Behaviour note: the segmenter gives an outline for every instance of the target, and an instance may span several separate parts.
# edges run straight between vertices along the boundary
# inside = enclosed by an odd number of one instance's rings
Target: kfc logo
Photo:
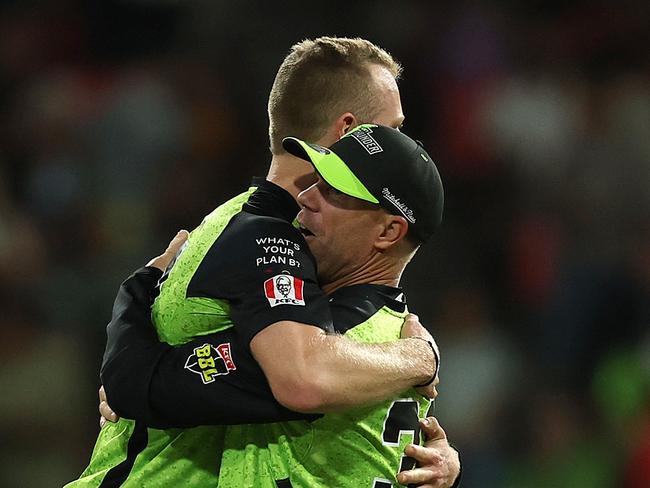
[[[265,295],[271,307],[279,305],[294,305],[305,306],[303,295],[303,281],[290,275],[283,274],[277,275],[265,281],[264,286]]]

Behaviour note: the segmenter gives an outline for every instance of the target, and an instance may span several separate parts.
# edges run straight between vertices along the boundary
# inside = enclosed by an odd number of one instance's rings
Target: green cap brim
[[[342,192],[350,196],[366,201],[377,204],[379,203],[378,199],[373,196],[342,159],[331,150],[314,145],[313,146],[299,139],[292,137],[287,137],[283,139],[283,147],[289,153],[312,163],[318,173],[329,185]],[[319,147],[320,151],[314,148]]]

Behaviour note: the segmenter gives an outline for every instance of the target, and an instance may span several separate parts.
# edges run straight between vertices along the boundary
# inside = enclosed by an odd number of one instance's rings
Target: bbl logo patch
[[[216,376],[227,374],[233,370],[237,370],[231,354],[230,343],[221,344],[215,347],[208,343],[203,345],[194,349],[193,354],[188,357],[185,364],[185,368],[194,373],[200,375],[204,384],[208,384],[214,381]]]
[[[303,280],[286,274],[283,274],[272,277],[264,282],[264,289],[265,295],[271,307],[279,305],[293,305],[304,306],[305,302],[303,296]]]

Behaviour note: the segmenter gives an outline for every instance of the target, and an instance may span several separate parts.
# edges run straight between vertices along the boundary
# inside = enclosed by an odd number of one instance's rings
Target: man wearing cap
[[[174,266],[154,307],[158,336],[170,344],[182,344],[199,335],[203,340],[176,349],[158,342],[153,329],[138,327],[150,318],[128,305],[148,305],[147,289],[159,279],[155,271],[147,267],[125,283],[118,296],[102,371],[109,401],[121,415],[137,419],[104,427],[81,486],[127,486],[145,483],[175,485],[181,482],[204,486],[216,484],[217,460],[212,457],[220,448],[220,431],[205,426],[181,431],[168,429],[172,425],[187,427],[201,424],[255,422],[300,418],[294,411],[311,412],[331,411],[387,398],[414,384],[429,383],[438,376],[432,341],[423,331],[416,331],[426,340],[414,339],[367,347],[326,333],[333,328],[327,302],[317,288],[314,264],[302,236],[288,225],[297,210],[290,194],[297,194],[308,172],[297,166],[292,156],[280,155],[271,129],[273,159],[268,179],[282,186],[257,179],[256,189],[232,200],[205,219]],[[362,60],[380,88],[382,110],[369,117],[398,127],[403,119],[395,82],[396,70],[369,46],[362,45]],[[324,129],[320,141],[335,140],[359,122],[351,112],[344,112]],[[358,40],[325,39],[316,41],[327,56],[350,56]],[[285,61],[275,81],[278,86],[291,69],[304,79],[306,68],[296,61],[297,48]],[[286,120],[278,107],[285,106],[272,96],[268,112],[278,120]],[[278,361],[276,351],[295,351],[296,344],[303,344],[309,359],[288,352]],[[333,69],[341,69],[341,57],[330,62]],[[255,237],[248,240],[244,229],[255,228]],[[254,273],[261,281],[243,279]],[[332,354],[343,344],[345,354]],[[330,52],[334,45],[340,54]],[[433,385],[425,387],[431,395]]]
[[[299,194],[298,201],[302,208],[297,218],[308,245],[318,263],[318,277],[330,298],[336,332],[359,342],[384,342],[398,339],[406,311],[402,291],[397,287],[402,272],[421,244],[430,237],[441,221],[443,205],[443,189],[437,169],[422,146],[397,130],[377,125],[362,125],[353,130],[329,149],[293,138],[285,139],[283,145],[288,152],[311,162],[319,175],[319,181]],[[392,487],[397,483],[394,473],[414,466],[413,460],[403,457],[404,442],[419,435],[417,418],[426,416],[430,401],[410,389],[381,402],[326,415],[310,422],[300,421],[227,427],[219,484],[219,488],[252,487]]]

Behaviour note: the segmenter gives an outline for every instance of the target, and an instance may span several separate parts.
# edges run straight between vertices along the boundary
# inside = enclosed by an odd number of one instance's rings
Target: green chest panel
[[[239,212],[254,190],[253,187],[220,206],[204,218],[201,224],[191,233],[186,246],[176,261],[167,280],[162,283],[160,294],[152,306],[152,317],[161,340],[173,345],[183,344],[195,337],[208,334],[231,327],[232,323],[229,317],[229,306],[225,300],[187,296],[188,287],[199,266],[214,243],[233,217]]]

